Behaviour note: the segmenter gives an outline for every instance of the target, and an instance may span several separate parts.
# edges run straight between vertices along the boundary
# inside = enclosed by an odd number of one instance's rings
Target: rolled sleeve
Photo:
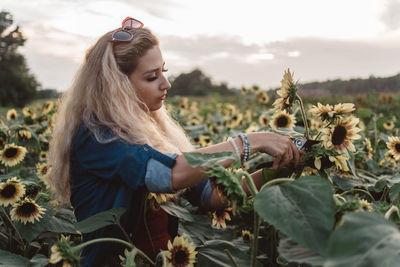
[[[172,188],[171,177],[172,171],[171,167],[167,166],[160,161],[154,158],[150,158],[147,163],[147,168],[145,176],[145,184],[147,188],[150,192],[161,193],[175,193],[176,191]],[[175,159],[178,155],[177,153],[166,153],[164,154],[172,159]]]

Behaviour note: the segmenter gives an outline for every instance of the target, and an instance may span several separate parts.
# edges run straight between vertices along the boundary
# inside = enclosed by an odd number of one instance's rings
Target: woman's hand
[[[292,141],[289,137],[282,135],[271,133],[261,132],[256,133],[251,133],[247,135],[250,142],[250,147],[254,147],[254,152],[260,152],[265,153],[271,155],[274,159],[272,169],[277,169],[277,168],[292,164],[295,166],[299,163],[300,158],[303,152],[297,149],[296,145]]]

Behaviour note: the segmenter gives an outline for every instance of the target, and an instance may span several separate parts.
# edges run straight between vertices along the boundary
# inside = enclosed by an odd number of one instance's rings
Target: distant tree
[[[55,89],[40,89],[42,90],[38,90],[36,95],[35,99],[42,99],[59,98],[61,95],[62,94]]]
[[[0,14],[0,105],[4,106],[7,105],[15,105],[21,107],[28,103],[35,97],[36,91],[39,85],[34,76],[30,73],[26,63],[25,57],[17,51],[19,47],[23,46],[26,40],[23,35],[18,26],[17,26],[12,30],[7,30],[13,23],[13,17],[8,11],[1,11]]]
[[[210,77],[206,76],[201,70],[196,68],[192,71],[188,73],[182,73],[175,77],[171,77],[171,90],[167,93],[170,95],[200,96],[205,96],[217,93],[221,95],[228,95],[237,93],[238,89],[229,88],[227,83],[223,82],[219,84],[213,84]]]

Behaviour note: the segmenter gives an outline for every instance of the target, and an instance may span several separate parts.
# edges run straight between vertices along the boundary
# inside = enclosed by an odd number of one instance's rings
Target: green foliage
[[[13,23],[12,15],[6,11],[1,11],[0,14],[0,105],[13,105],[21,107],[28,103],[34,98],[37,89],[39,85],[35,78],[29,71],[24,56],[16,51],[19,47],[23,46],[26,40],[23,35],[18,26],[11,30],[7,30]]]
[[[119,224],[120,217],[125,213],[125,208],[119,207],[121,208],[114,208],[107,211],[98,213],[86,219],[76,223],[75,226],[77,230],[83,233],[89,233],[106,226],[115,224]]]

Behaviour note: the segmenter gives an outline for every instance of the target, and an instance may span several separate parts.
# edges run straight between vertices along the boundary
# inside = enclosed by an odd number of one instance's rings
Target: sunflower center
[[[11,119],[16,119],[16,118],[15,114],[12,114],[11,117]]]
[[[243,241],[245,242],[249,242],[250,240],[250,235],[246,233],[246,234],[243,235]]]
[[[218,210],[217,209],[216,214],[217,217],[221,217],[225,214],[225,210]]]
[[[10,184],[8,185],[2,190],[1,191],[0,193],[2,197],[7,198],[11,198],[15,195],[16,191],[16,189],[14,185]]]
[[[345,128],[345,127],[338,125],[340,126],[336,126],[334,131],[332,135],[332,141],[333,145],[337,146],[342,144],[346,137],[347,131]]]
[[[48,169],[46,165],[45,167],[43,167],[42,171],[41,169],[41,174],[44,175],[46,174]]]
[[[19,149],[13,148],[8,148],[7,150],[6,148],[5,155],[7,158],[11,158],[15,157],[16,154],[17,156],[18,150]]]
[[[19,206],[16,212],[20,217],[29,217],[37,211],[37,207],[32,203],[28,202],[26,202]]]
[[[284,128],[288,125],[288,121],[287,117],[283,116],[279,117],[277,120],[277,124],[278,128]]]
[[[396,143],[395,146],[395,150],[400,153],[400,143]]]
[[[263,118],[263,124],[266,125],[267,125],[267,119],[265,118]]]
[[[184,264],[187,260],[188,256],[186,252],[182,250],[180,250],[175,253],[175,262],[178,264]]]

